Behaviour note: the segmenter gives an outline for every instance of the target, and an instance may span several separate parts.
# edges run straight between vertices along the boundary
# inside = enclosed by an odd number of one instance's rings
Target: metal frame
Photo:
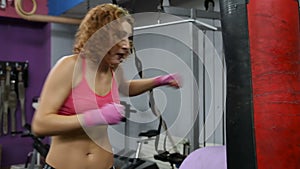
[[[170,14],[183,17],[188,17],[190,18],[186,19],[175,21],[165,23],[161,23],[143,26],[135,27],[134,30],[140,30],[153,28],[179,24],[186,23],[192,23],[196,24],[199,29],[206,31],[204,30],[217,31],[221,31],[221,28],[202,22],[196,19],[197,18],[211,19],[215,20],[215,19],[219,20],[221,19],[220,14],[219,12],[210,11],[206,11],[198,9],[190,8],[192,9],[183,8],[179,7],[163,6],[163,9],[164,13]],[[193,62],[192,68],[194,75],[197,80],[198,84],[199,82],[199,73],[200,73],[198,69],[199,65],[199,61],[197,57],[195,57],[193,51],[198,50],[199,40],[193,38],[196,33],[197,35],[197,33],[192,27],[190,31],[191,31],[192,45],[192,50],[191,55]],[[199,112],[195,113],[197,114],[193,114],[195,121],[193,130],[190,133],[191,140],[189,141],[191,142],[190,146],[191,151],[198,149],[199,147]],[[169,4],[168,0],[164,0],[162,5],[169,5]],[[203,108],[204,118],[203,120],[205,120],[205,108]],[[225,134],[225,130],[223,133],[223,139],[224,141]],[[205,98],[203,101],[203,105],[205,106]],[[205,145],[205,138],[204,139],[204,147]],[[198,103],[193,103],[196,104]],[[224,120],[223,123],[224,125]],[[204,136],[205,137],[205,133]]]
[[[139,30],[152,28],[165,26],[170,25],[180,24],[183,23],[187,23],[189,22],[198,24],[206,28],[207,29],[215,31],[220,30],[217,27],[210,25],[195,19],[185,19],[187,20],[182,20],[169,22],[165,23],[161,23],[150,25],[142,26],[133,28],[135,29],[133,30]]]
[[[190,38],[194,39],[192,41],[192,47],[191,51],[192,63],[191,67],[193,71],[195,79],[199,84],[199,60],[194,51],[198,51],[199,40],[192,37],[198,36],[198,32],[192,27],[191,27],[190,32],[191,32],[190,37]],[[158,24],[135,27],[134,30],[140,30],[153,28],[171,25],[173,25],[185,23],[196,23],[200,24],[207,29],[212,31],[216,31],[220,30],[218,28],[213,26],[194,19],[185,19],[187,20],[182,20],[164,23]],[[194,110],[193,119],[195,119],[193,130],[189,133],[190,137],[190,149],[191,151],[195,150],[199,148],[199,112],[196,112],[195,107],[193,108]],[[194,105],[198,105],[199,100],[196,98],[194,98],[198,96],[193,96],[194,100],[193,106]],[[203,111],[204,113],[205,115],[205,111]],[[204,141],[205,143],[205,139],[204,137]]]

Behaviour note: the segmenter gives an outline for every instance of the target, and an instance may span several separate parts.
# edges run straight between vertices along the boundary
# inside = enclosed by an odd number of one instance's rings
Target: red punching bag
[[[258,169],[300,169],[300,52],[299,3],[295,0],[250,0],[247,6],[248,16],[248,21],[252,76],[254,119],[255,141],[256,148],[257,164]]]

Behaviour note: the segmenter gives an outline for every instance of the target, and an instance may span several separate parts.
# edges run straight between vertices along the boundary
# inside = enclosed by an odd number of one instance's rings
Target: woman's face
[[[130,42],[128,38],[131,36],[132,32],[132,27],[128,22],[124,22],[121,24],[121,28],[118,32],[114,33],[113,38],[117,38],[116,39],[118,43],[112,47],[106,56],[105,55],[105,60],[109,65],[113,67],[116,67],[125,60],[130,53],[131,47]]]

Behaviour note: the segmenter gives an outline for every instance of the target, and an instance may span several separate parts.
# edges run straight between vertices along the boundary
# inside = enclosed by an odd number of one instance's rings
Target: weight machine
[[[50,146],[49,144],[43,143],[43,141],[44,137],[38,137],[33,134],[31,130],[31,125],[29,124],[25,124],[24,126],[24,130],[22,131],[17,131],[12,134],[21,134],[21,137],[28,137],[32,138],[33,142],[33,151],[29,153],[28,154],[26,162],[24,166],[12,166],[12,168],[10,169],[33,169],[41,167],[43,165],[39,162],[44,161],[41,159],[45,159],[48,153]]]

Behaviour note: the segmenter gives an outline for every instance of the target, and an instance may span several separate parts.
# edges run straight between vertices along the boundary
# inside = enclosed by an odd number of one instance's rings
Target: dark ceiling
[[[78,18],[83,18],[87,11],[97,5],[105,3],[115,3],[125,8],[131,13],[152,12],[156,12],[160,10],[161,9],[161,5],[163,1],[169,3],[169,5],[174,7],[179,6],[181,6],[190,2],[195,2],[195,0],[84,0],[83,2],[66,11],[62,14],[64,16]],[[204,3],[204,0],[199,0],[198,3]]]

